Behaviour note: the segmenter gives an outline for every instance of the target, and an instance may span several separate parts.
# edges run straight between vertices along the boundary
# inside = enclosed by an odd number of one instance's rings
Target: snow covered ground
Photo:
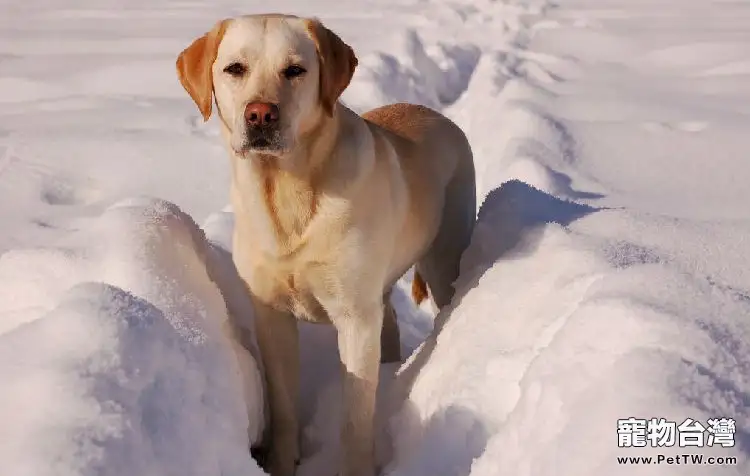
[[[227,204],[228,165],[213,122],[205,125],[173,73],[176,54],[220,17],[271,10],[318,16],[356,48],[361,64],[343,100],[358,111],[396,100],[419,102],[444,111],[466,130],[475,153],[481,206],[477,230],[464,260],[455,303],[436,316],[410,305],[407,275],[394,297],[402,329],[402,347],[412,357],[400,368],[383,368],[380,453],[387,475],[400,476],[746,475],[750,473],[750,201],[750,114],[750,4],[739,0],[529,0],[385,0],[241,2],[226,0],[30,0],[0,3],[0,445],[0,475],[261,475],[246,449],[262,430],[264,418],[259,363],[251,353],[233,349],[227,336],[228,315],[249,312],[229,257],[232,216]],[[303,326],[303,476],[334,474],[338,402],[335,340],[328,328]],[[737,424],[732,446],[677,447],[618,448],[618,420],[631,418],[676,421],[733,418]],[[617,457],[704,455],[703,464],[623,464]],[[708,457],[736,457],[736,464],[708,465]]]

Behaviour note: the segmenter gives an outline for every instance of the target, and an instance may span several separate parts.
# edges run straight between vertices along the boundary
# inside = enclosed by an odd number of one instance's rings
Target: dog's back
[[[443,115],[427,107],[403,103],[379,107],[362,115],[364,119],[382,129],[397,152],[410,191],[409,224],[418,224],[426,230],[424,249],[416,264],[415,286],[413,292],[417,301],[426,295],[423,284],[425,280],[437,306],[441,308],[449,303],[454,293],[452,285],[458,275],[461,255],[469,244],[476,216],[476,194],[475,173],[472,152],[466,137],[459,127]]]

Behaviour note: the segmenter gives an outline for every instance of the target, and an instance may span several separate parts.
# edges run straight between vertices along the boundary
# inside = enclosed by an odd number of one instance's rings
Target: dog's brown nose
[[[263,102],[255,102],[247,104],[244,114],[247,123],[250,125],[259,127],[264,126],[271,126],[275,124],[279,121],[279,107],[275,104]]]

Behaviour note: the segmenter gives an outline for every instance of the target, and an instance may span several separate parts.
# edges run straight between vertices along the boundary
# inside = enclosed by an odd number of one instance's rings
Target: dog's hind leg
[[[385,363],[400,362],[401,358],[400,345],[400,335],[397,320],[397,316],[391,302],[391,296],[392,288],[389,288],[383,297],[384,315],[381,336],[381,363]]]
[[[467,167],[460,173],[453,178],[446,189],[445,202],[441,217],[441,221],[439,231],[428,249],[416,265],[416,270],[422,277],[427,284],[434,303],[439,310],[450,303],[455,291],[453,283],[458,278],[461,258],[464,251],[469,246],[476,219],[476,199],[474,169],[473,165]]]

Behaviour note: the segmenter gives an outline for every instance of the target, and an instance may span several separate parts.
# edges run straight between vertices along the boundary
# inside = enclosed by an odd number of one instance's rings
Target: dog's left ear
[[[213,86],[212,67],[217,55],[217,50],[226,30],[229,20],[222,20],[215,25],[212,30],[195,40],[184,50],[179,55],[176,62],[177,73],[181,83],[198,107],[205,121],[209,120],[212,109],[212,102]]]
[[[333,32],[327,28],[317,19],[309,19],[308,28],[317,50],[320,68],[320,87],[319,92],[322,105],[328,115],[332,116],[336,102],[340,96],[349,84],[358,65],[358,61],[352,48]]]

